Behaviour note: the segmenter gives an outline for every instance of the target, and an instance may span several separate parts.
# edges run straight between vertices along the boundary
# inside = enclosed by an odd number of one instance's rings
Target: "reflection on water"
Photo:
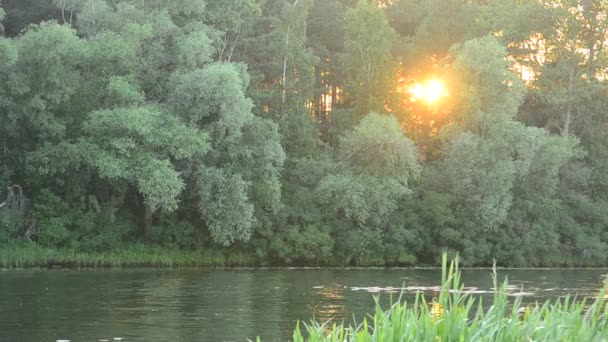
[[[334,323],[340,323],[346,316],[346,308],[344,298],[344,293],[347,286],[339,285],[327,286],[329,287],[321,286],[315,287],[315,293],[318,298],[318,302],[311,306],[312,318],[321,324],[324,324],[329,327]]]
[[[297,320],[307,322],[314,318],[323,323],[362,321],[366,313],[371,313],[374,305],[373,295],[379,295],[381,304],[386,305],[403,291],[403,299],[411,301],[417,292],[422,292],[429,303],[436,296],[440,279],[440,270],[393,269],[347,270],[333,269],[317,270],[225,270],[184,269],[178,270],[56,270],[0,271],[0,341],[97,341],[121,338],[125,341],[245,341],[259,336],[266,341],[289,341]],[[597,297],[607,270],[499,270],[500,281],[507,275],[511,284],[509,291],[515,296],[521,295],[524,303],[532,303],[569,294],[585,297]],[[463,270],[464,291],[483,298],[484,303],[490,303],[493,291],[492,279],[489,270]]]

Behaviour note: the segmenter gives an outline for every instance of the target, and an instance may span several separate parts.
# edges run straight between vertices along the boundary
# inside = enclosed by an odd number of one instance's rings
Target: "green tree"
[[[171,81],[168,105],[171,110],[192,124],[197,126],[211,137],[211,150],[201,162],[192,166],[197,170],[196,192],[198,199],[198,209],[204,222],[209,229],[215,241],[223,245],[229,245],[236,241],[247,241],[251,236],[256,220],[255,211],[274,211],[278,205],[280,197],[280,180],[279,173],[285,157],[281,146],[276,124],[256,117],[251,113],[252,103],[245,95],[248,79],[240,67],[229,64],[213,64],[203,69],[199,69],[185,74],[177,74]]]
[[[217,62],[231,62],[237,48],[243,45],[243,39],[251,28],[251,23],[262,13],[257,2],[253,0],[231,0],[222,2],[212,1],[207,2],[205,9],[205,21],[210,27],[214,31],[212,35],[214,37],[217,53]]]
[[[60,19],[60,12],[58,17],[57,15],[57,11],[52,1],[22,0],[3,0],[3,5],[6,15],[6,19],[4,23],[4,27],[7,35],[13,37],[21,33],[30,25],[35,24],[39,24],[46,20]]]
[[[3,20],[4,21],[6,13],[5,12],[2,6],[2,2],[0,2],[0,34],[4,34],[4,26],[2,24]]]
[[[318,62],[315,66],[315,83],[314,92],[311,102],[311,110],[320,127],[323,140],[329,140],[332,121],[331,113],[342,103],[341,93],[344,89],[344,72],[342,62],[344,57],[345,17],[348,7],[340,1],[315,1],[310,11],[307,30],[308,38],[307,43],[318,58]]]
[[[142,195],[146,213],[145,229],[148,235],[152,213],[157,210],[174,211],[178,206],[178,198],[184,187],[184,180],[171,161],[179,161],[203,155],[208,147],[206,135],[185,125],[176,118],[156,108],[150,107],[124,108],[91,112],[83,125],[83,136],[74,143],[63,142],[53,146],[47,145],[32,155],[32,162],[37,165],[36,172],[42,175],[68,175],[84,169],[93,174],[98,182],[103,182],[117,193],[127,194],[127,187],[134,187]]]
[[[437,61],[447,56],[453,45],[476,37],[480,31],[477,25],[478,7],[472,1],[454,0],[432,0],[421,2],[413,0],[400,0],[388,7],[388,14],[391,21],[391,25],[399,34],[399,44],[394,50],[397,55],[401,56],[408,73],[412,76],[418,76],[427,77],[435,72],[434,68]]]
[[[356,230],[345,231],[342,233],[350,235],[341,240],[346,242],[342,250],[350,250],[351,257],[361,257],[368,251],[366,245],[376,242],[372,237],[382,235],[390,217],[396,210],[400,202],[411,194],[410,182],[418,177],[420,170],[415,148],[409,139],[405,137],[395,117],[368,114],[353,131],[340,139],[335,167],[337,170],[325,176],[320,182],[316,190],[321,203],[326,209],[334,212],[334,214],[350,221]]]
[[[278,120],[287,120],[291,112],[304,109],[312,95],[314,80],[313,66],[318,61],[307,46],[307,20],[312,1],[308,0],[270,0],[258,2],[262,15],[252,24],[247,26],[251,28],[245,34],[243,50],[248,53],[238,55],[233,59],[247,63],[252,81],[248,94],[253,98],[257,105],[255,111],[259,115]]]
[[[385,104],[385,100],[390,92],[395,89],[396,81],[396,64],[392,57],[390,52],[396,37],[395,31],[391,28],[383,11],[374,4],[366,0],[359,0],[357,5],[346,13],[345,24],[345,55],[343,60],[347,83],[348,96],[355,109],[357,120],[370,112],[383,112]]]

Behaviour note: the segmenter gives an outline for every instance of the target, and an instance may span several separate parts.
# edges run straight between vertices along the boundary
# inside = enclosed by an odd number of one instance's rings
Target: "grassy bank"
[[[501,285],[496,282],[496,271],[494,271],[494,288],[500,289],[495,293],[491,308],[484,309],[481,301],[470,295],[462,293],[463,288],[457,263],[452,263],[448,269],[444,255],[442,271],[442,291],[438,294],[436,302],[428,303],[423,295],[417,295],[413,303],[398,301],[387,311],[383,311],[377,304],[375,313],[358,325],[347,327],[343,325],[329,327],[314,323],[296,328],[293,337],[293,342],[316,341],[339,342],[348,341],[352,342],[425,341],[433,342],[440,341],[552,341],[608,341],[608,307],[605,302],[608,286],[608,281],[592,302],[587,302],[566,297],[555,301],[522,308],[521,296],[511,302],[507,294],[507,282]]]
[[[144,245],[134,245],[113,251],[101,252],[81,252],[71,249],[53,249],[42,247],[33,243],[15,243],[0,246],[0,268],[51,267],[55,266],[70,267],[245,267],[258,265],[258,261],[254,256],[237,252],[230,253],[213,250],[202,250],[182,251],[175,249],[169,249]]]

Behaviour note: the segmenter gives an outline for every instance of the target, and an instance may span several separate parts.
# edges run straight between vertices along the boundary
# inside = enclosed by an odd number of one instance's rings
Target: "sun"
[[[444,85],[442,81],[436,79],[432,79],[423,84],[417,83],[410,88],[409,91],[412,96],[412,101],[417,101],[421,100],[425,101],[430,104],[434,104],[440,100],[443,97],[447,96],[447,92]]]

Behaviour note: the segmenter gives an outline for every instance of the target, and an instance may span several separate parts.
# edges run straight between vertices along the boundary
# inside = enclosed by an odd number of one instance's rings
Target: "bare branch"
[[[6,200],[2,203],[0,203],[0,208],[7,207],[8,209],[19,210],[24,209],[25,205],[25,198],[22,188],[16,184],[11,186],[7,187],[8,194]]]

